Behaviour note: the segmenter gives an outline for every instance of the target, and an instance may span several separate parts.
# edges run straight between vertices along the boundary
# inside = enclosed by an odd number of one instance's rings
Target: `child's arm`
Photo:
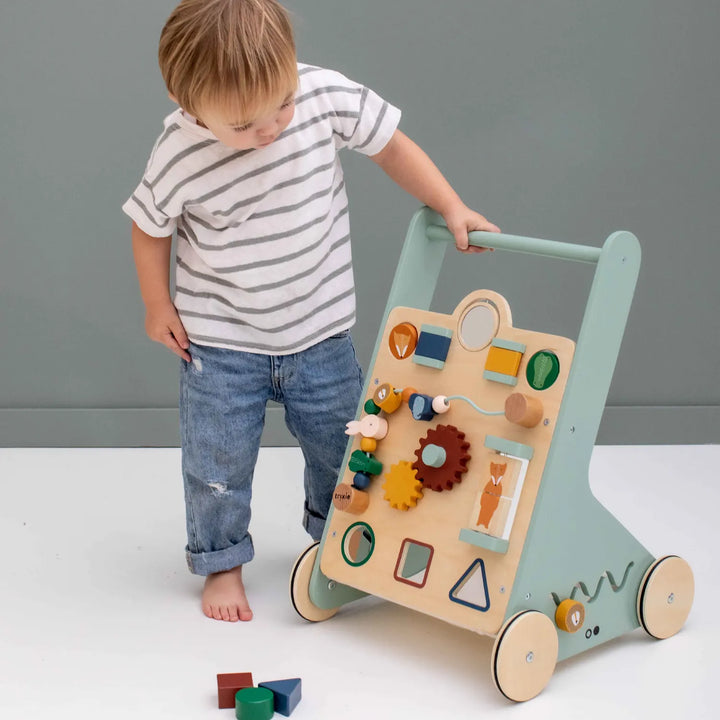
[[[192,360],[187,350],[189,344],[186,332],[170,296],[169,285],[169,271],[172,236],[159,238],[148,235],[133,222],[132,227],[132,245],[142,298],[146,308],[145,328],[148,336],[154,341],[162,343],[176,354],[187,361]]]
[[[481,251],[484,249],[468,246],[468,231],[478,230],[493,232],[500,232],[499,228],[482,216],[466,206],[425,152],[402,132],[397,129],[383,150],[371,157],[396,183],[423,203],[440,213],[445,220],[450,231],[454,235],[457,248],[462,251]]]

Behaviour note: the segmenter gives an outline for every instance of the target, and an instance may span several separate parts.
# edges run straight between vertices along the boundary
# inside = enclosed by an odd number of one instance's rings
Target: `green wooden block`
[[[526,345],[518,342],[495,337],[491,343],[492,346],[516,352],[525,353],[526,349]]]
[[[485,441],[485,447],[515,457],[523,459],[531,460],[534,454],[534,450],[532,447],[519,443],[487,434]]]
[[[413,356],[414,363],[437,369],[444,369],[444,361],[439,360],[431,358],[420,356]]]
[[[474,546],[478,547],[502,554],[506,553],[509,544],[508,540],[495,537],[473,530],[466,528],[460,529],[459,540]]]
[[[494,371],[484,370],[483,377],[488,380],[505,384],[511,386],[517,385],[517,378],[509,375],[495,372]]]
[[[259,688],[246,688],[242,689],[237,692],[235,701],[236,717],[239,720],[270,720],[274,713],[274,693],[269,689],[257,687]]]

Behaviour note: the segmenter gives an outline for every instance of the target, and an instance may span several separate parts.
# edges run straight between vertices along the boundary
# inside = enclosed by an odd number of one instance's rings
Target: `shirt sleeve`
[[[334,86],[328,96],[333,101],[333,125],[336,137],[337,148],[349,148],[369,156],[379,153],[386,145],[398,127],[402,112],[385,100],[372,90],[351,80],[336,72],[332,72]]]
[[[157,199],[154,185],[162,168],[158,167],[158,147],[159,139],[154,148],[141,181],[131,196],[122,206],[122,210],[147,234],[154,237],[164,237],[172,235],[177,225],[177,218],[172,216],[173,207],[167,207]]]

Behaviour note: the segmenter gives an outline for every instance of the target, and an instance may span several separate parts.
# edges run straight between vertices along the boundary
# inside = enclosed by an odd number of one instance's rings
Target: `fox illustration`
[[[481,500],[481,504],[478,519],[476,524],[488,528],[494,514],[499,504],[502,493],[502,480],[507,470],[507,463],[491,463],[490,468],[491,477],[484,488]]]

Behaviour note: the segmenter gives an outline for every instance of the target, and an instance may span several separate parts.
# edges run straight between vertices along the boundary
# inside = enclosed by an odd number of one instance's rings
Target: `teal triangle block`
[[[273,692],[275,703],[274,711],[288,717],[293,711],[300,701],[301,697],[301,678],[288,679],[259,683],[258,687],[264,688]]]

